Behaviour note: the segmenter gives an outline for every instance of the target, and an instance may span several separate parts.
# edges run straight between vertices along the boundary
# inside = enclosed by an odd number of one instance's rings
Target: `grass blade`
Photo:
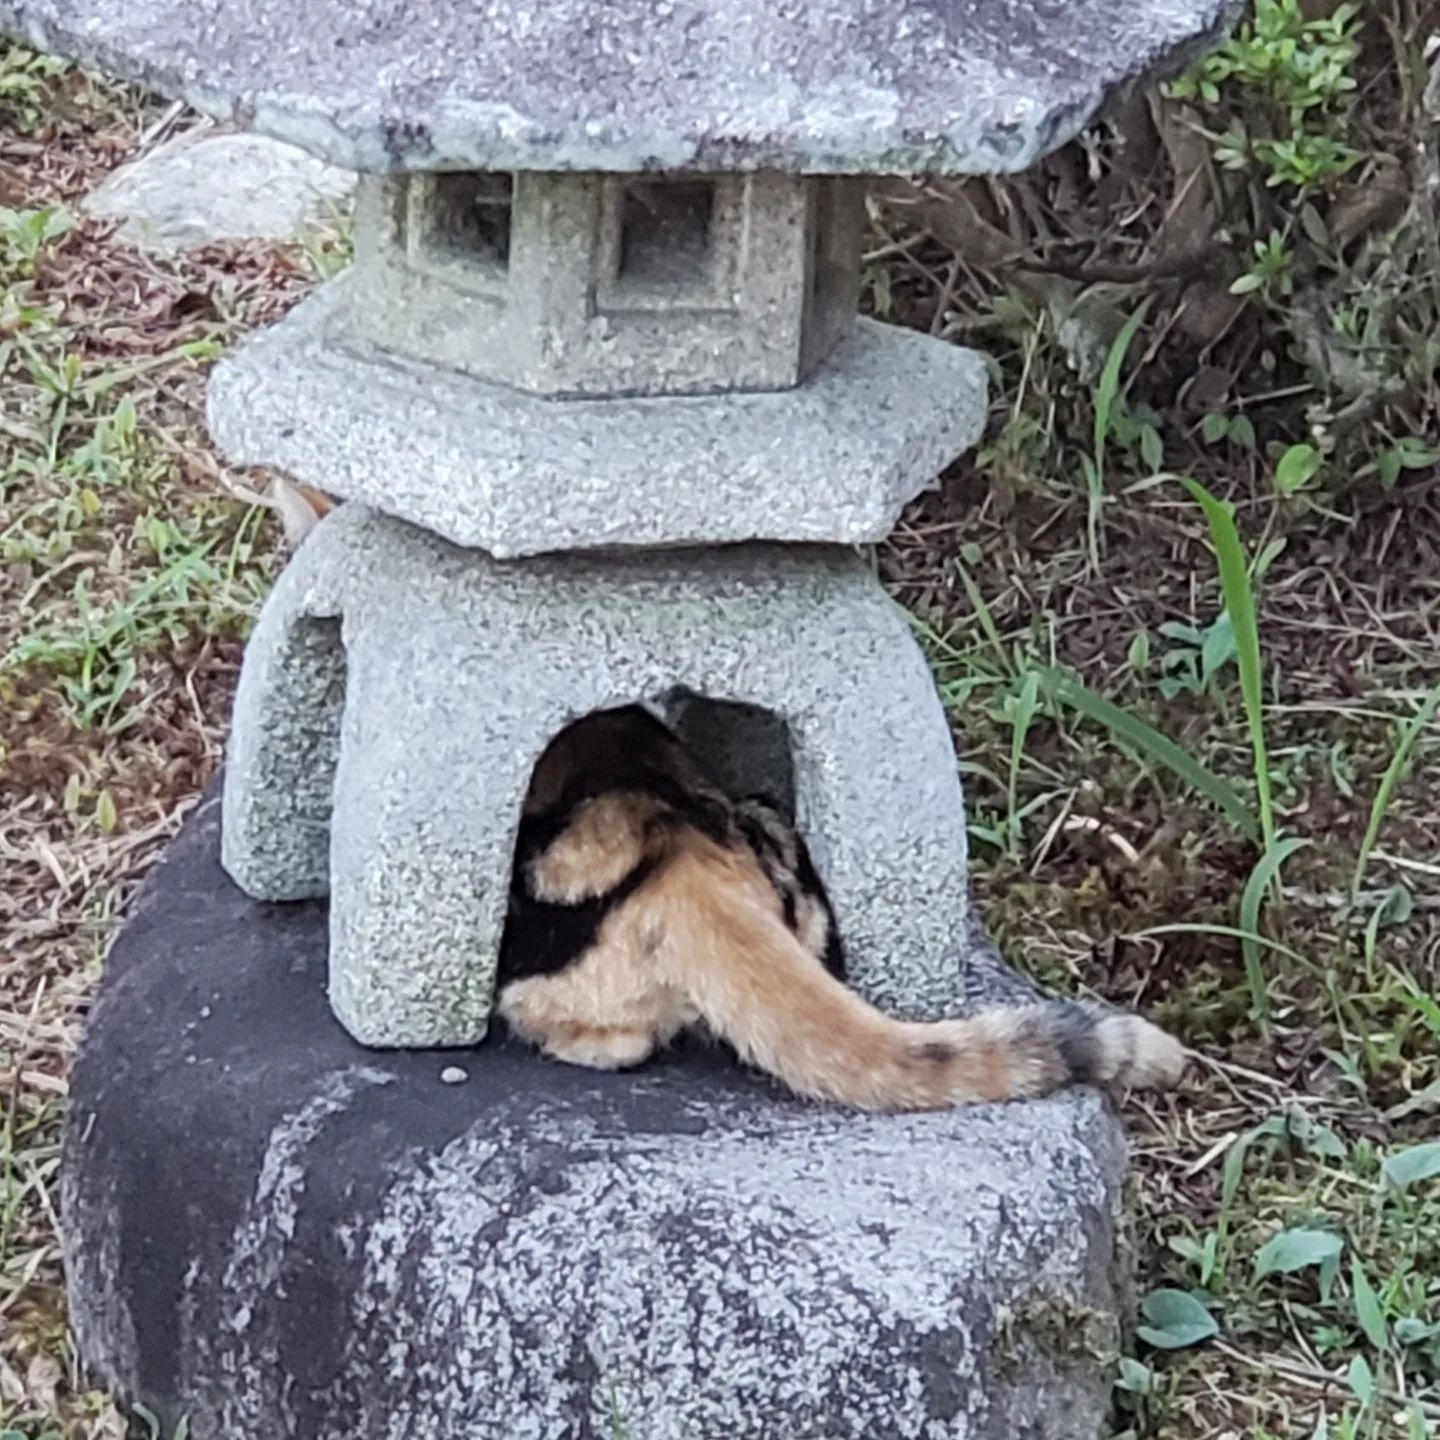
[[[1260,959],[1259,921],[1265,893],[1277,876],[1285,860],[1297,850],[1311,843],[1306,838],[1293,837],[1286,839],[1278,839],[1270,845],[1252,870],[1242,893],[1240,908],[1241,945],[1253,1013],[1256,1018],[1264,1019],[1269,1014],[1269,998],[1264,971]]]
[[[1154,727],[1089,689],[1076,677],[1060,670],[1041,672],[1039,679],[1040,689],[1049,699],[1105,726],[1114,737],[1165,768],[1221,809],[1246,836],[1253,839],[1258,832],[1254,813],[1237,790]]]
[[[1395,788],[1408,767],[1411,755],[1420,735],[1440,707],[1440,685],[1436,685],[1427,695],[1416,715],[1404,728],[1372,802],[1367,828],[1359,850],[1351,882],[1351,902],[1353,908],[1370,858],[1376,844]]]
[[[1094,391],[1094,417],[1091,456],[1080,456],[1087,492],[1087,546],[1092,571],[1098,574],[1100,562],[1100,521],[1105,492],[1105,452],[1114,417],[1116,402],[1119,396],[1121,373],[1127,353],[1149,307],[1148,298],[1128,317],[1109,349]]]
[[[1257,618],[1248,558],[1229,508],[1195,480],[1181,476],[1180,481],[1205,513],[1218,564],[1222,593],[1233,628],[1241,687],[1249,732],[1257,791],[1261,835],[1267,852],[1273,847],[1276,838],[1264,722],[1264,679]]]
[[[1018,695],[1013,701],[1011,711],[1012,732],[1007,783],[1007,813],[1011,851],[1018,849],[1019,833],[1018,818],[1016,814],[1019,772],[1030,727],[1037,709],[1039,682],[1039,676],[1032,672],[1025,676]]]
[[[1110,347],[1096,386],[1094,401],[1093,457],[1098,482],[1103,486],[1105,449],[1112,423],[1116,399],[1119,394],[1122,367],[1132,341],[1147,312],[1150,303],[1147,298],[1126,320]]]
[[[1204,935],[1241,940],[1252,939],[1257,946],[1271,950],[1289,960],[1323,977],[1323,972],[1304,956],[1287,946],[1259,933],[1228,925],[1194,922],[1177,922],[1147,927],[1130,933],[1126,938],[1136,940],[1169,935]]]
[[[1013,673],[1014,666],[1006,650],[987,603],[963,562],[958,562],[956,567],[978,623],[1001,668],[1002,673]]]

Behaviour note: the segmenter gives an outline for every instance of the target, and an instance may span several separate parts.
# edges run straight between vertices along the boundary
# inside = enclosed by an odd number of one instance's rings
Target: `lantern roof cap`
[[[1222,28],[1229,0],[0,0],[0,26],[47,50],[188,102],[204,113],[294,144],[338,165],[367,172],[470,169],[712,172],[769,169],[800,173],[982,173],[1020,170],[1079,133],[1111,91],[1178,59]]]

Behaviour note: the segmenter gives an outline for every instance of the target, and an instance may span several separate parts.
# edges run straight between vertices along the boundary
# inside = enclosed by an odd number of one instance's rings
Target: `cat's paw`
[[[573,1024],[565,1027],[565,1034],[548,1036],[543,1048],[550,1057],[572,1064],[603,1070],[625,1069],[638,1065],[649,1059],[655,1047],[654,1035],[649,1031]]]

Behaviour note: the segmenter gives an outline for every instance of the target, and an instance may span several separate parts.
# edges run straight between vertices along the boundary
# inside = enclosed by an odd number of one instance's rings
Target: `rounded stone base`
[[[245,898],[218,867],[218,801],[205,801],[148,884],[112,954],[73,1081],[63,1185],[71,1307],[81,1354],[100,1380],[158,1413],[168,1432],[186,1414],[195,1440],[570,1440],[843,1440],[847,1437],[1094,1440],[1109,1393],[1100,1358],[1115,1345],[1118,1278],[1113,1225],[1124,1162],[1119,1128],[1095,1093],[909,1118],[862,1116],[800,1104],[711,1048],[684,1049],[629,1075],[604,1075],[559,1065],[497,1038],[472,1051],[368,1052],[347,1037],[325,1003],[326,931],[323,904],[263,905]]]

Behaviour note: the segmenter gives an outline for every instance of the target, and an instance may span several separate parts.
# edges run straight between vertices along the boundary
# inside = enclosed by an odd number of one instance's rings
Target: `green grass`
[[[276,539],[254,511],[225,494],[199,422],[205,366],[246,323],[253,305],[272,306],[284,292],[285,265],[278,258],[143,263],[78,214],[70,198],[51,189],[41,146],[27,165],[6,172],[7,189],[34,190],[0,213],[0,787],[4,840],[0,851],[0,1250],[0,1434],[7,1440],[108,1440],[125,1432],[112,1398],[86,1389],[69,1353],[55,1227],[64,1073],[106,939],[135,875],[160,847],[217,758],[239,644],[277,568]],[[0,130],[41,132],[66,155],[65,182],[91,183],[147,119],[143,102],[0,42]],[[295,255],[293,291],[304,283],[305,258]]]
[[[1233,45],[1175,87],[1187,108],[1160,143],[1203,137],[1216,170],[1135,178],[1136,204],[1190,206],[1186,242],[1199,260],[1173,288],[1123,261],[1141,233],[1165,257],[1157,231],[1121,224],[1062,168],[1003,188],[1011,244],[1028,206],[1033,272],[984,274],[959,294],[936,287],[943,253],[926,245],[887,277],[889,312],[924,326],[937,303],[959,315],[995,358],[999,396],[985,449],[891,543],[885,573],[908,606],[954,716],[982,906],[1009,946],[1045,982],[1120,998],[1180,1031],[1207,1060],[1182,1103],[1138,1127],[1144,1327],[1117,1374],[1116,1433],[1165,1439],[1440,1435],[1440,1182],[1431,1139],[1440,1110],[1440,732],[1433,615],[1437,398],[1439,263],[1431,218],[1384,159],[1421,123],[1425,29],[1412,6],[1384,0],[1318,20],[1266,3]],[[1060,319],[1078,310],[1073,281],[1096,320],[1093,373]],[[1124,160],[1099,141],[1090,172],[1117,186]],[[1015,708],[1026,675],[1039,677],[1035,713]],[[895,212],[937,230],[949,213]],[[1410,1164],[1416,1177],[1403,1192],[1383,1178]]]

